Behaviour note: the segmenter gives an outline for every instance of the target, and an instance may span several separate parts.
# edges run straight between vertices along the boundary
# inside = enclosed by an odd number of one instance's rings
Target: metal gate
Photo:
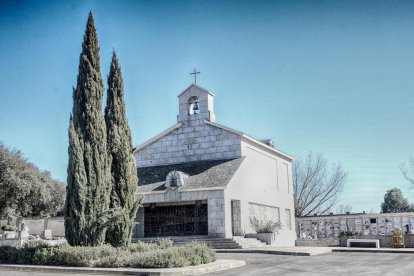
[[[206,204],[198,202],[195,204],[159,206],[152,204],[144,207],[144,237],[167,236],[199,235],[208,235],[208,208]]]

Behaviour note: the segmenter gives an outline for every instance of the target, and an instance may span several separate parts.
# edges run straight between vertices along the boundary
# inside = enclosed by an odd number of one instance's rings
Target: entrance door
[[[195,204],[177,205],[166,205],[158,206],[154,203],[144,207],[144,237],[169,236],[198,235],[208,235],[208,208],[206,203],[196,202]]]

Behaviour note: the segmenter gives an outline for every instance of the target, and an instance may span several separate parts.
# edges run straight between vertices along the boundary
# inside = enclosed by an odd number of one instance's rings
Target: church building
[[[137,224],[134,234],[134,238],[184,236],[195,236],[204,235],[209,237],[228,238],[255,233],[250,224],[250,217],[266,220],[281,221],[282,229],[277,236],[277,246],[294,246],[295,238],[294,206],[291,156],[275,148],[271,140],[258,140],[241,132],[216,123],[216,116],[214,110],[214,94],[196,84],[192,84],[178,95],[179,111],[176,124],[134,149],[139,181],[137,193],[144,196],[144,207],[139,210],[137,216]]]

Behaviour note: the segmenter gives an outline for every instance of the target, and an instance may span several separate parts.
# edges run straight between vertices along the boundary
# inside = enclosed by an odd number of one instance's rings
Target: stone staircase
[[[176,239],[170,238],[174,241],[174,245],[180,246],[193,241],[197,241],[200,242],[205,243],[210,247],[214,249],[240,249],[242,248],[238,243],[233,240],[229,238],[211,238],[207,237],[203,238],[199,238],[187,237],[189,238],[181,239]]]
[[[248,238],[241,236],[233,236],[233,240],[243,248],[260,248],[267,247],[269,246],[265,243],[255,238]]]
[[[175,236],[173,237],[165,237],[172,240],[176,246],[181,246],[187,243],[194,241],[205,243],[210,247],[214,249],[234,249],[253,248],[266,247],[267,245],[255,238],[245,238],[241,236],[235,236],[232,238],[211,238],[207,236]],[[138,240],[148,242],[152,242],[158,239],[156,238],[144,238]]]

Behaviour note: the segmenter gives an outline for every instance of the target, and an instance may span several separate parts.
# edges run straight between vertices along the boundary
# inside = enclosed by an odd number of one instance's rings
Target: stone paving
[[[135,268],[106,268],[84,267],[74,267],[52,266],[21,265],[16,265],[0,264],[0,275],[32,275],[32,273],[44,273],[50,275],[82,274],[109,275],[166,275],[170,276],[193,275],[197,275],[215,272],[225,273],[225,270],[247,265],[244,260],[229,260],[228,258],[224,260],[218,260],[211,263],[193,266],[174,268],[151,269]],[[21,272],[22,274],[11,273],[14,272]]]
[[[413,256],[411,254],[391,253],[350,253],[330,253],[312,256],[296,256],[246,253],[218,253],[217,257],[221,259],[242,259],[247,262],[247,266],[226,271],[225,276],[231,276],[250,275],[254,276],[261,275],[300,275],[312,276],[321,275],[348,275],[357,276],[361,275],[365,276],[376,275],[386,276],[405,275],[412,275],[414,268]],[[225,275],[220,273],[213,273],[207,275]]]
[[[215,273],[207,274],[213,276],[217,275],[236,276],[244,275],[248,276],[269,275],[300,275],[312,276],[321,275],[348,275],[357,276],[361,275],[365,276],[376,275],[386,276],[403,275],[411,275],[414,270],[414,262],[411,254],[391,253],[384,253],[380,254],[374,253],[330,253],[312,256],[295,256],[281,255],[261,254],[229,253],[218,253],[217,256],[221,259],[246,260],[247,266],[242,267]],[[28,272],[14,271],[0,271],[0,276],[58,276],[93,275],[91,274],[63,273]]]
[[[259,253],[268,254],[283,255],[306,256],[310,256],[322,254],[331,253],[333,248],[331,247],[272,247],[268,247],[258,248],[234,249],[228,249],[230,250],[222,249],[218,249],[214,251],[217,253]]]

